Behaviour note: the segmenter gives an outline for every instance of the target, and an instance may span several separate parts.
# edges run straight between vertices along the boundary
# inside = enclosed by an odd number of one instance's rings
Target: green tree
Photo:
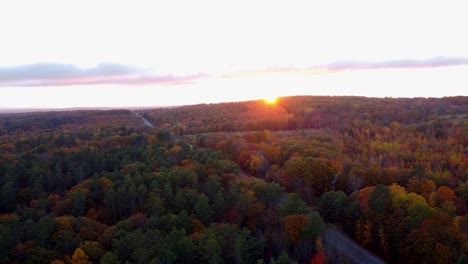
[[[119,264],[121,263],[118,258],[117,255],[110,251],[107,251],[102,257],[100,260],[100,263],[103,264]]]
[[[306,226],[302,228],[302,238],[312,243],[315,243],[315,241],[324,230],[325,229],[325,225],[323,221],[319,215],[317,214],[310,214],[308,218],[307,224]]]
[[[284,188],[282,187],[277,183],[267,183],[262,180],[254,179],[249,179],[253,182],[251,187],[255,193],[259,201],[263,203],[268,207],[266,208],[271,208],[277,204],[280,199],[281,199],[284,192]]]
[[[200,219],[206,226],[210,223],[214,213],[213,209],[210,206],[208,202],[208,198],[203,194],[202,193],[199,197],[194,209],[195,210],[195,214],[199,220]]]
[[[51,235],[55,232],[57,227],[57,223],[53,217],[52,216],[48,216],[39,220],[35,228],[34,235],[35,233],[35,241],[41,246],[45,248],[51,248],[54,242],[54,241],[50,239]]]
[[[116,208],[116,194],[114,188],[112,188],[112,187],[108,189],[104,197],[104,205],[107,213],[110,215],[111,223],[115,223],[117,219]]]
[[[147,202],[145,206],[149,216],[158,216],[163,215],[165,210],[163,202],[160,196],[154,192],[151,192],[148,196]]]
[[[297,262],[293,260],[290,259],[288,255],[284,250],[277,259],[272,259],[271,263],[274,264],[297,264]]]
[[[162,194],[163,194],[164,199],[166,202],[171,203],[173,201],[174,197],[174,192],[173,188],[169,182],[167,181],[164,185]]]
[[[369,195],[368,201],[370,209],[371,209],[382,215],[388,210],[391,205],[391,198],[389,188],[384,185],[380,184],[376,186],[375,187],[375,188]]]
[[[463,182],[465,183],[461,183],[457,189],[457,194],[458,194],[460,198],[462,198],[466,205],[467,203],[468,205],[468,182]]]
[[[185,208],[188,201],[187,201],[185,193],[185,190],[180,188],[181,189],[178,189],[174,198],[173,204],[174,212],[178,212]]]
[[[2,187],[0,190],[0,202],[1,200],[0,207],[0,212],[10,212],[14,210],[16,206],[16,189],[14,183],[11,181],[7,181]]]
[[[320,206],[319,210],[321,215],[323,216],[325,220],[334,222],[339,221],[343,217],[347,204],[347,197],[345,193],[341,191],[336,192],[328,192],[324,193],[320,199]]]
[[[210,175],[206,180],[203,188],[204,192],[208,197],[211,201],[212,200],[214,199],[216,194],[219,190],[221,186],[221,179],[216,175]]]
[[[177,245],[178,251],[178,258],[180,261],[180,263],[196,263],[196,256],[195,251],[196,249],[193,240],[191,239],[187,236],[184,237],[178,241]]]
[[[259,240],[252,236],[250,231],[246,229],[241,230],[243,231],[238,232],[236,237],[234,241],[234,247],[233,245],[235,263],[254,263],[258,259],[260,255],[259,246]]]
[[[12,251],[14,246],[15,246],[14,236],[14,232],[11,227],[9,223],[8,224],[4,224],[0,225],[0,262],[3,263],[7,263],[11,262],[10,255],[11,251]]]
[[[81,189],[78,189],[74,192],[73,193],[72,198],[73,202],[73,206],[72,211],[73,215],[78,216],[83,216],[86,211],[86,196],[85,192]]]
[[[221,189],[216,193],[213,204],[213,209],[215,212],[217,219],[221,219],[225,211],[226,206],[225,201],[224,194]]]
[[[282,211],[285,216],[296,214],[308,214],[310,211],[305,202],[303,201],[299,195],[295,193],[292,193],[288,195],[288,199],[285,205],[283,206]]]
[[[218,264],[223,262],[223,259],[221,253],[221,248],[219,243],[214,232],[210,229],[205,229],[203,236],[200,241],[201,242],[202,262],[205,263],[214,264]]]

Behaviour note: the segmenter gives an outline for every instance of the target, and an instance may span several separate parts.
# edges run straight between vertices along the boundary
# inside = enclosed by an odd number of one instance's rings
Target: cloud
[[[156,74],[150,70],[138,68],[123,64],[103,63],[91,68],[81,68],[72,64],[50,63],[38,63],[11,67],[0,67],[0,87],[24,87],[49,86],[94,85],[103,85],[107,84],[120,85],[168,85],[189,84],[206,77],[216,75],[213,73],[181,74],[176,72],[167,74]],[[255,69],[227,72],[219,76],[226,78],[276,74],[323,74],[337,72],[348,71],[382,69],[411,69],[444,67],[468,65],[468,57],[435,57],[423,60],[414,60],[408,59],[381,61],[338,61],[327,64],[313,65],[306,67],[296,67],[292,66],[284,67],[269,67],[262,69]]]
[[[285,73],[290,74],[322,74],[346,71],[367,70],[390,69],[412,69],[429,68],[446,67],[468,65],[468,58],[462,57],[435,57],[423,60],[415,60],[407,59],[383,61],[338,61],[327,64],[315,65],[307,67],[269,67],[264,69],[260,69],[231,72],[223,75],[222,77],[228,78],[233,77],[244,77],[271,74]]]
[[[184,75],[182,76],[167,74],[156,75],[147,70],[132,67],[127,65],[108,63],[103,63],[91,68],[80,68],[72,64],[48,63],[38,63],[11,67],[0,67],[0,87],[41,86],[58,86],[81,85],[115,84],[126,85],[174,84],[183,84],[192,82],[206,75],[200,74]]]
[[[468,65],[468,58],[460,57],[434,57],[424,60],[411,60],[407,59],[403,60],[394,60],[377,62],[361,61],[347,61],[335,62],[328,65],[322,66],[325,69],[332,71],[356,70],[371,69],[380,69],[403,68],[425,68],[446,67],[453,66]]]

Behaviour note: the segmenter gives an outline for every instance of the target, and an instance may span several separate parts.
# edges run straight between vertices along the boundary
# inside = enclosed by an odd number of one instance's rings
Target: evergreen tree
[[[106,254],[105,252],[100,261],[101,264],[120,264],[120,262],[117,256],[117,255],[110,251],[106,252]]]
[[[16,189],[14,184],[12,181],[8,181],[1,187],[0,192],[0,212],[10,212],[14,210],[16,206]]]
[[[310,212],[310,209],[308,208],[306,203],[301,199],[299,195],[295,193],[292,193],[288,195],[288,199],[285,205],[283,206],[282,211],[285,216],[296,214],[306,214]]]
[[[208,202],[208,198],[203,194],[202,193],[199,197],[194,209],[195,209],[195,214],[199,220],[200,219],[206,226],[210,223],[214,213],[213,209],[210,206]]]
[[[86,211],[86,195],[82,189],[79,189],[75,191],[72,196],[73,202],[73,206],[72,211],[73,215],[78,216],[83,216]]]

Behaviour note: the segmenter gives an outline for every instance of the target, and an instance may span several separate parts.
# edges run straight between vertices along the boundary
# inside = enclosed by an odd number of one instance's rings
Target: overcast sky
[[[20,1],[0,2],[0,107],[144,106],[191,104],[205,102],[236,101],[284,95],[358,95],[382,97],[433,97],[468,95],[468,38],[465,33],[468,20],[464,1],[223,1],[73,1]]]

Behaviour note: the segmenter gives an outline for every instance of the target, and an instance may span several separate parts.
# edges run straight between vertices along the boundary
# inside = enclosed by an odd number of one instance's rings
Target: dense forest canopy
[[[0,114],[0,261],[6,263],[299,263],[353,262],[324,235],[331,229],[338,230],[386,261],[397,263],[462,263],[468,260],[468,97],[426,98],[386,98],[297,96],[280,98],[275,104],[253,101],[140,110],[76,111],[6,114]],[[146,118],[153,126],[143,123]]]

